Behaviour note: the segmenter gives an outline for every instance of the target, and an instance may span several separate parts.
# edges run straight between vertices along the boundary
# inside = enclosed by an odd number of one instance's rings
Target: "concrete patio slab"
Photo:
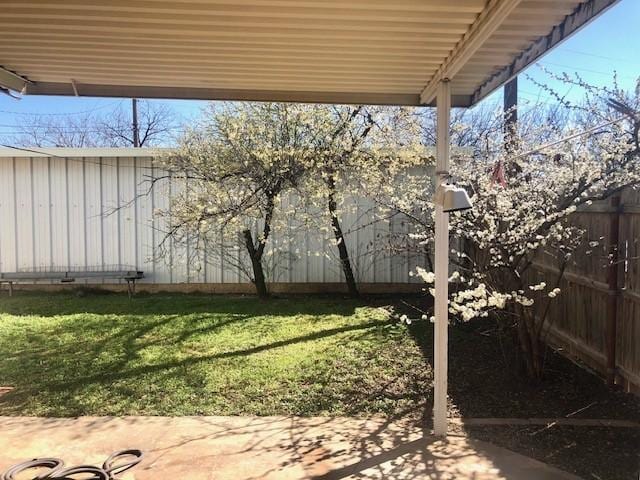
[[[402,422],[389,422],[381,419],[261,417],[83,417],[71,419],[20,417],[0,417],[0,472],[17,462],[36,457],[51,456],[62,458],[69,465],[88,463],[100,465],[111,451],[126,448],[140,448],[146,452],[143,462],[122,478],[132,480],[167,480],[172,479],[207,480],[307,479],[322,480],[353,479],[387,479],[490,480],[502,479],[569,480],[578,478],[542,463],[498,447],[461,436],[452,436],[446,441],[436,439],[418,427]]]

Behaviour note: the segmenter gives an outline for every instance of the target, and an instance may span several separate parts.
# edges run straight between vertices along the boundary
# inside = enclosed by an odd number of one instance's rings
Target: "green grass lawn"
[[[131,301],[123,294],[95,294],[79,297],[72,294],[41,294],[18,292],[13,298],[0,297],[0,386],[15,387],[10,393],[0,396],[0,415],[35,415],[54,416],[143,414],[148,415],[237,415],[246,414],[347,415],[400,412],[423,401],[430,391],[431,370],[406,327],[390,319],[385,311],[360,302],[338,298],[308,297],[275,299],[265,302],[249,297],[182,295],[141,295]]]

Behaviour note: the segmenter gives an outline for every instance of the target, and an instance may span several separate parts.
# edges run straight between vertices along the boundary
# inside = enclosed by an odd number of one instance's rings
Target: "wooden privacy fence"
[[[609,383],[615,382],[623,386],[625,390],[640,393],[640,194],[638,190],[628,190],[611,199],[580,210],[573,215],[572,222],[586,231],[586,241],[565,272],[561,283],[562,295],[552,304],[547,317],[551,327],[548,341],[607,377]],[[540,260],[534,266],[539,279],[553,285],[557,278],[559,266]]]

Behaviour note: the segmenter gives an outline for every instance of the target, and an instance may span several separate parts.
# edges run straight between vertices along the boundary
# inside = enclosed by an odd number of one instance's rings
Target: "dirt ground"
[[[488,319],[453,325],[450,331],[449,358],[449,385],[450,407],[453,416],[464,418],[555,418],[628,420],[640,424],[640,397],[609,389],[601,378],[551,349],[547,350],[545,378],[540,382],[533,383],[522,376],[518,370],[512,342],[507,338],[501,338],[495,320]],[[602,480],[638,480],[640,476],[640,428],[619,428],[558,425],[546,426],[507,425],[495,426],[465,426],[459,427],[474,438],[485,440],[548,463],[587,479]],[[410,329],[428,361],[433,360],[433,345],[432,324],[423,321],[411,323]],[[422,301],[417,297],[411,297],[396,305],[395,310],[410,313],[412,309],[406,305]],[[422,421],[429,425],[431,404],[427,401]],[[428,309],[429,305],[422,304],[419,308]]]

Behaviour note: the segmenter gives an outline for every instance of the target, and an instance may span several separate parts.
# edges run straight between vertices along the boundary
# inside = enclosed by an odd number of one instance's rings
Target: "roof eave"
[[[474,105],[516,76],[533,63],[552,49],[574,34],[608,9],[621,0],[587,0],[579,5],[574,12],[566,16],[562,22],[554,27],[549,34],[536,40],[510,64],[491,76],[481,84],[471,96],[470,101],[470,106]]]

